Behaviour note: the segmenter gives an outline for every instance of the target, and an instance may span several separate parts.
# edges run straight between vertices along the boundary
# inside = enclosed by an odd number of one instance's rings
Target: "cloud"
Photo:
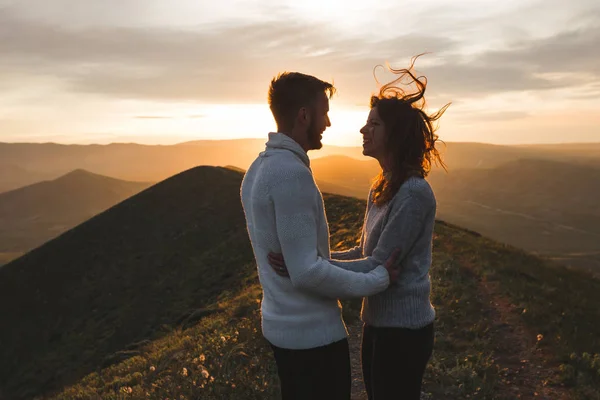
[[[481,61],[487,64],[494,64],[527,69],[537,73],[561,73],[586,72],[595,75],[600,74],[600,57],[598,52],[594,50],[600,41],[600,16],[597,23],[575,29],[563,31],[555,35],[534,40],[512,43],[510,49],[488,52],[481,57]]]
[[[405,65],[411,56],[426,51],[435,53],[423,58],[423,69],[431,84],[431,93],[447,101],[468,97],[475,98],[501,92],[546,90],[575,86],[596,85],[600,82],[600,55],[593,50],[600,39],[600,24],[592,17],[576,28],[543,38],[525,38],[504,47],[466,55],[459,41],[448,36],[411,33],[375,40],[364,37],[341,36],[324,24],[296,22],[245,23],[236,26],[214,25],[202,30],[179,30],[164,28],[80,27],[76,29],[23,18],[6,7],[0,15],[0,87],[7,86],[2,77],[13,74],[55,77],[70,91],[90,93],[121,98],[207,102],[265,102],[268,81],[277,73],[284,70],[300,70],[335,82],[342,100],[352,103],[364,100],[376,89],[372,74],[374,66],[390,60],[396,68]]]
[[[168,116],[150,115],[139,115],[141,116],[136,116],[133,118],[138,119],[172,119],[173,117]]]
[[[270,24],[257,23],[231,27],[218,27],[211,31],[183,31],[164,29],[89,28],[76,30],[21,18],[9,12],[0,14],[0,69],[59,77],[70,90],[97,93],[120,97],[145,99],[244,102],[264,100],[269,80],[278,72],[284,70],[300,70],[318,75],[324,79],[347,82],[350,87],[361,79],[371,90],[374,85],[371,75],[372,67],[394,55],[407,59],[423,49],[442,52],[455,46],[451,40],[412,34],[379,41],[338,37],[324,26],[301,23]]]

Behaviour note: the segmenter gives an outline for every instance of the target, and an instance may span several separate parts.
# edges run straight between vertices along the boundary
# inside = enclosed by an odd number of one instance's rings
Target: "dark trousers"
[[[281,386],[282,400],[351,400],[351,372],[348,339],[343,340],[321,347],[303,350],[295,350],[279,348],[271,344],[278,370]]]
[[[401,328],[379,328],[364,324],[361,353],[362,367],[364,381],[369,400],[420,400],[422,381],[426,366],[432,354],[434,339],[434,330],[433,323],[425,327],[417,330]]]

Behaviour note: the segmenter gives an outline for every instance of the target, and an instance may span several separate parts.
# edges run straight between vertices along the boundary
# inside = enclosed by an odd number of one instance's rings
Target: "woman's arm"
[[[401,250],[397,259],[397,265],[400,265],[412,249],[420,234],[423,228],[423,223],[429,208],[428,202],[423,205],[423,198],[412,193],[404,197],[395,201],[391,206],[390,214],[375,248],[371,256],[356,260],[349,261],[335,260],[331,260],[332,264],[349,271],[360,272],[366,272],[370,271],[381,264],[380,260],[386,260],[389,256],[397,247]]]
[[[308,173],[299,173],[289,178],[294,183],[280,184],[271,191],[276,220],[276,232],[287,267],[287,271],[294,287],[332,298],[347,298],[368,296],[385,290],[390,282],[389,272],[382,263],[367,273],[358,273],[338,268],[318,255],[317,234],[318,229],[316,212],[314,207],[316,194],[309,188],[315,184],[312,178]]]
[[[380,260],[388,260],[393,252],[397,251],[394,265],[398,266],[410,252],[423,228],[425,216],[430,210],[430,204],[421,205],[421,200],[414,196],[407,196],[393,205],[388,220],[385,225],[376,247],[373,252],[372,256],[356,260],[347,261],[339,260],[328,260],[330,264],[338,267],[347,271],[368,273],[384,263]],[[269,263],[280,276],[288,276],[288,260],[283,255],[271,253],[269,257]]]

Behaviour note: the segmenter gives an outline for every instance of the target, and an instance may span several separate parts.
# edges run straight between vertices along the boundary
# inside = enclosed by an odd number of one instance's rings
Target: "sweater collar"
[[[306,151],[294,140],[288,136],[282,133],[276,132],[270,132],[268,136],[268,140],[266,144],[266,149],[284,149],[290,151],[300,158],[302,162],[306,165],[310,167],[310,161]]]

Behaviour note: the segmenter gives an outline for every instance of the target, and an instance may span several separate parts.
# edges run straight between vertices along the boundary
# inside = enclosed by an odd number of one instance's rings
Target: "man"
[[[322,134],[329,125],[329,99],[335,92],[333,85],[308,75],[294,72],[281,74],[272,80],[268,96],[269,104],[277,126],[277,132],[270,133],[266,148],[251,165],[242,181],[241,194],[249,234],[258,267],[258,276],[263,289],[263,298],[261,307],[263,335],[271,345],[277,365],[283,399],[350,399],[350,363],[346,329],[341,314],[341,308],[337,299],[368,296],[385,290],[398,273],[391,268],[396,256],[390,257],[385,266],[379,266],[367,273],[351,272],[330,264],[329,232],[321,194],[314,181],[307,152],[322,148]],[[269,265],[268,256],[269,252],[282,253],[286,261],[289,279],[279,276]]]

